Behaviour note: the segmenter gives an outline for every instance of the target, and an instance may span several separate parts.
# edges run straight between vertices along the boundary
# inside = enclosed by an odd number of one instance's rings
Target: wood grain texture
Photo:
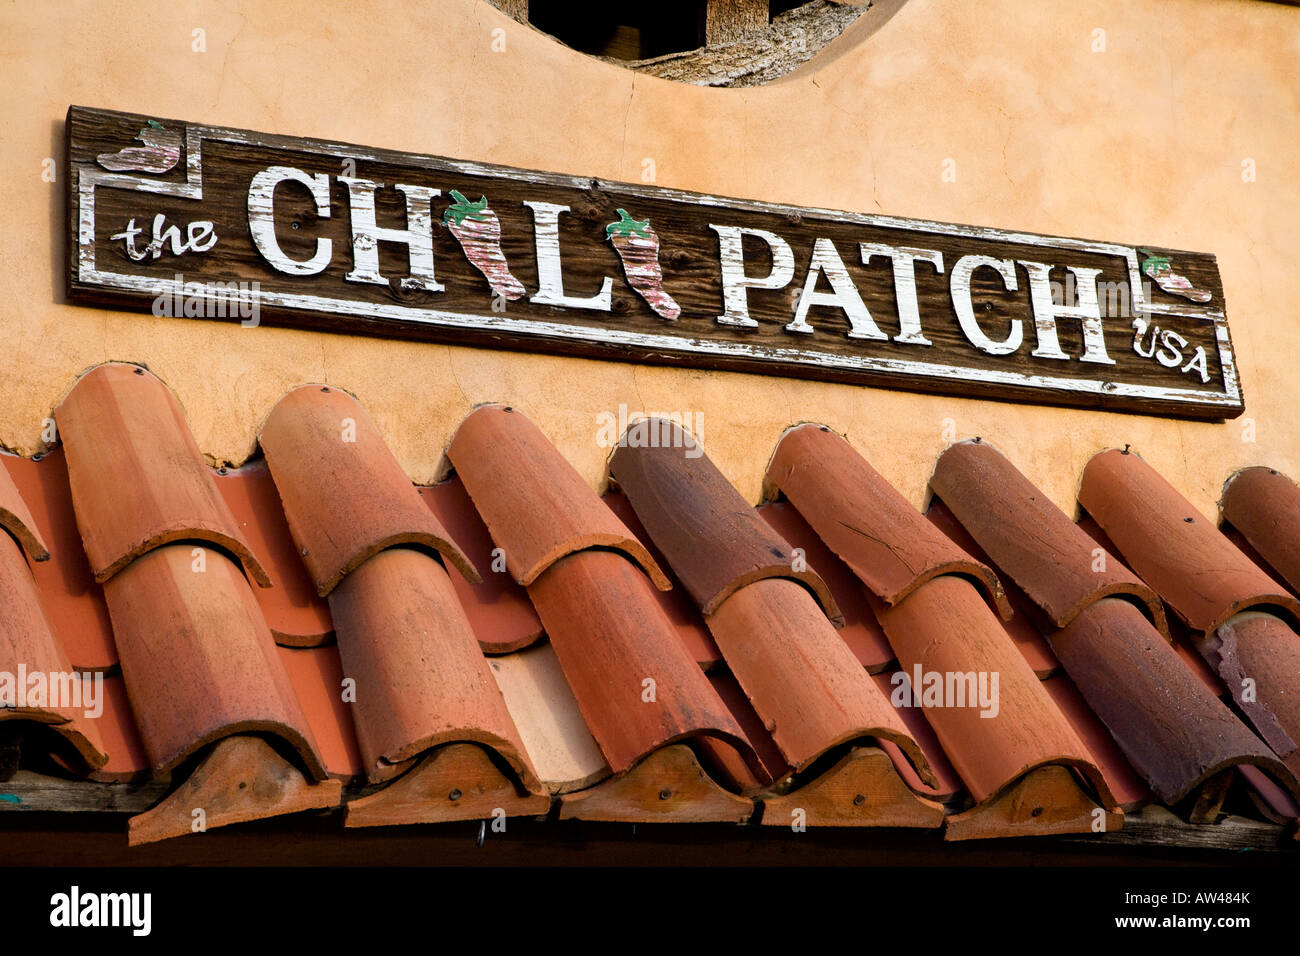
[[[727,792],[709,777],[688,744],[675,744],[653,751],[627,772],[582,792],[561,797],[559,818],[631,823],[652,822],[692,823],[721,822],[744,823],[754,812],[753,800]]]
[[[1193,631],[1207,634],[1238,612],[1257,605],[1273,605],[1284,609],[1293,621],[1300,621],[1300,601],[1253,563],[1144,460],[1134,453],[1112,449],[1095,455],[1084,469],[1078,500],[1115,545],[1123,558],[1172,608]]]
[[[500,769],[483,748],[471,743],[453,743],[439,747],[419,760],[414,767],[377,792],[347,802],[345,824],[349,828],[429,823],[475,819],[490,819],[526,815],[545,816],[550,809],[551,797],[525,790]]]
[[[1097,544],[1021,473],[1007,458],[987,444],[978,439],[950,446],[939,458],[929,485],[989,556],[999,572],[1008,576],[1038,605],[1056,627],[1065,627],[1085,608],[1106,596],[1127,595],[1141,603],[1156,624],[1166,628],[1163,605],[1158,596],[1111,554],[1096,554]]]
[[[150,117],[73,107],[68,116],[69,292],[78,301],[178,312],[189,315],[632,361],[737,370],[944,393],[1214,419],[1244,411],[1216,261],[1212,255],[1075,239],[739,200],[326,142],[160,120],[168,130],[184,131],[183,160],[166,173],[109,172],[95,158],[129,143]],[[500,222],[499,252],[529,295],[507,303],[498,298],[439,218],[454,189],[468,197],[487,196]],[[664,292],[681,307],[681,318],[666,323],[624,278],[617,249],[604,238],[620,207],[653,227],[659,240]],[[338,175],[345,159],[356,164],[356,180],[388,184],[370,194],[378,229],[401,229],[412,189],[432,200],[406,228],[429,229],[413,265],[409,246],[372,233],[354,248],[353,186]],[[1166,257],[1174,270],[1212,294],[1207,305],[1194,305],[1145,281],[1139,269],[1145,252]],[[149,245],[157,215],[170,227],[210,221],[217,243],[207,250]],[[258,176],[277,167],[297,171],[276,190],[252,190]],[[132,219],[144,232],[132,257],[122,236]],[[1097,301],[1085,321],[1067,310],[1084,308],[1086,296]],[[368,269],[349,271],[359,248]],[[1137,337],[1133,319],[1144,321],[1148,339]],[[264,253],[273,241],[281,269]],[[236,283],[229,291],[203,284]],[[542,205],[555,212],[544,224]]]
[[[446,453],[495,542],[503,550],[506,566],[519,585],[530,586],[553,564],[566,555],[594,547],[619,551],[643,568],[658,589],[669,590],[671,584],[640,540],[619,520],[531,421],[509,406],[489,405],[476,409],[461,424]]]
[[[948,841],[1023,836],[1044,836],[1061,834],[1097,832],[1095,811],[1102,810],[1081,788],[1068,767],[1057,765],[1036,767],[991,801],[947,818],[943,837]],[[1103,811],[1104,833],[1119,830],[1124,823],[1124,813],[1117,809]]]
[[[448,560],[470,581],[481,580],[477,571],[424,502],[387,446],[365,408],[347,393],[327,386],[307,385],[290,392],[279,401],[262,426],[259,437],[298,550],[321,596],[326,596],[351,571],[382,550],[398,545],[419,546]]]
[[[150,810],[132,817],[128,823],[128,842],[132,847],[197,832],[195,810],[203,810],[203,830],[309,810],[337,807],[343,798],[341,784],[336,780],[310,781],[291,763],[276,752],[268,742],[257,736],[230,736],[218,742],[189,777],[172,793]]]
[[[1260,466],[1244,469],[1230,478],[1221,502],[1221,517],[1244,536],[1249,544],[1270,569],[1295,592],[1300,592],[1300,488],[1288,477],[1273,469]]]
[[[761,825],[790,828],[796,820],[808,826],[937,828],[943,825],[944,809],[941,803],[917,795],[904,784],[889,757],[880,748],[859,746],[850,749],[833,767],[793,792],[777,797],[764,797]]]
[[[354,714],[358,741],[368,777],[373,781],[390,778],[397,766],[427,750],[449,743],[471,742],[493,749],[513,770],[525,790],[539,791],[541,786],[528,759],[499,688],[456,597],[446,570],[432,556],[406,548],[390,548],[371,557],[343,580],[330,597],[345,677],[355,680]]]
[[[928,581],[946,574],[963,574],[982,584],[1005,620],[1012,615],[1001,584],[992,571],[969,556],[931,524],[842,437],[824,426],[809,424],[790,429],[782,436],[767,470],[764,496],[771,499],[784,494],[828,547],[842,559],[875,596],[894,606]]]
[[[109,362],[84,374],[56,410],[55,417],[64,448],[77,523],[96,581],[102,583],[149,550],[176,540],[207,541],[239,559],[250,579],[263,587],[271,587],[270,578],[248,546],[203,459],[176,398],[164,383],[139,366]]]
[[[623,434],[610,462],[610,476],[626,496],[652,540],[704,615],[712,615],[730,596],[750,584],[765,579],[786,578],[808,589],[832,621],[842,625],[843,619],[825,582],[803,562],[797,561],[789,544],[746,502],[687,432],[672,421],[650,418],[634,424]]]
[[[165,545],[144,554],[108,581],[105,590],[128,694],[149,759],[156,773],[168,772],[204,745],[238,733],[260,733],[280,737],[314,779],[325,779],[326,771],[277,649],[247,583],[234,564],[221,553],[184,544]]]

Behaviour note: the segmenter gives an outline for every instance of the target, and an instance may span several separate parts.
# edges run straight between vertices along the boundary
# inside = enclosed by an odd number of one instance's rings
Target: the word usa
[[[69,290],[73,298],[150,310],[181,295],[199,302],[209,291],[215,307],[233,283],[254,297],[263,323],[664,364],[735,370],[976,396],[1220,419],[1243,412],[1217,266],[1212,255],[731,199],[76,107],[68,115],[70,206]],[[194,307],[177,317],[226,318],[227,310]]]

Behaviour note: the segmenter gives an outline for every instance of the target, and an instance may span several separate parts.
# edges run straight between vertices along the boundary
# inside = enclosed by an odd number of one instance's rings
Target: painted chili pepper
[[[1138,250],[1146,257],[1141,264],[1142,273],[1152,278],[1164,292],[1186,298],[1194,302],[1202,303],[1210,301],[1212,293],[1205,290],[1197,289],[1190,280],[1172,270],[1171,261],[1168,257],[1158,256],[1145,250]]]
[[[620,256],[627,281],[660,317],[672,322],[680,316],[681,309],[672,297],[662,289],[662,273],[658,256],[661,242],[647,220],[636,220],[624,209],[618,208],[620,219],[606,227],[606,234]]]
[[[135,138],[146,145],[142,147],[124,147],[115,153],[104,153],[97,156],[98,163],[106,169],[113,171],[136,171],[159,174],[170,171],[180,159],[181,139],[179,132],[168,130],[155,120],[150,120]]]
[[[477,202],[469,201],[460,191],[452,189],[451,194],[455,201],[445,212],[443,221],[460,244],[467,258],[484,276],[495,293],[513,301],[522,297],[526,290],[520,281],[511,273],[500,244],[501,226],[496,214],[488,207],[486,197],[482,196]]]

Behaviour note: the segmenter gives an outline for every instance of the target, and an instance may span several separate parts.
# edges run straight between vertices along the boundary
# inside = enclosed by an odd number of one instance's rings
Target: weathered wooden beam
[[[710,46],[742,40],[766,30],[769,22],[769,0],[707,0],[705,33],[706,44]]]
[[[138,784],[118,783],[111,784],[55,777],[20,769],[8,780],[0,784],[0,811],[49,811],[73,813],[139,813],[155,805],[168,791],[170,784],[167,778],[151,780]]]

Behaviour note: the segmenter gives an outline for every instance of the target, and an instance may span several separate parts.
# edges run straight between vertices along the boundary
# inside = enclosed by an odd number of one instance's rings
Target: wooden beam
[[[705,43],[710,46],[742,40],[755,35],[767,29],[769,22],[769,0],[708,0],[706,14]]]

